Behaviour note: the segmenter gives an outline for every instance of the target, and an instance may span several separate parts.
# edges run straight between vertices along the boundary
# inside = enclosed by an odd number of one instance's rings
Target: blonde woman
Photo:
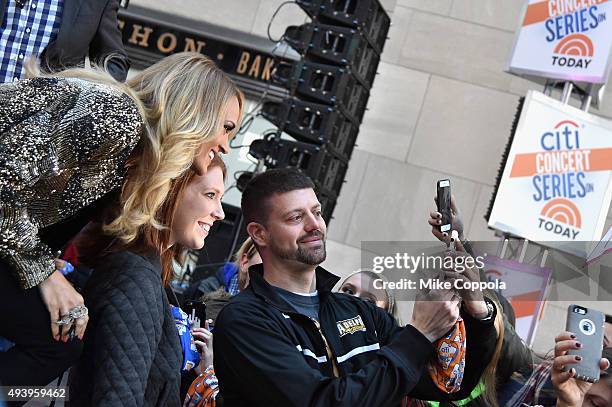
[[[203,55],[194,53],[180,53],[166,58],[138,74],[126,84],[117,83],[109,76],[97,71],[78,69],[65,71],[52,77],[39,76],[0,87],[0,335],[15,343],[14,348],[0,354],[0,381],[5,385],[44,385],[73,363],[80,351],[81,342],[70,338],[82,339],[89,318],[83,299],[56,268],[53,254],[121,189],[121,214],[105,230],[126,244],[134,242],[143,228],[163,229],[158,217],[173,181],[191,167],[199,175],[204,174],[215,153],[228,153],[228,142],[238,129],[243,107],[243,96],[228,76]],[[36,75],[30,64],[30,77]]]
[[[393,316],[396,321],[401,325],[399,311],[396,304],[394,291],[386,288],[376,289],[373,284],[377,280],[388,281],[384,275],[375,273],[369,270],[359,270],[354,272],[345,278],[340,285],[339,292],[360,298],[377,306],[383,309]]]

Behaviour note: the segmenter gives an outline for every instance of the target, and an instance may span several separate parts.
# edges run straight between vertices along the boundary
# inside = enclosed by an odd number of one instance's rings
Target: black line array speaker
[[[285,32],[285,40],[293,48],[305,55],[314,62],[327,63],[351,68],[352,72],[362,85],[370,89],[373,83],[380,57],[373,47],[371,47],[360,31],[354,28],[333,26],[315,23],[310,23],[299,26],[289,26]]]
[[[303,61],[296,62],[280,62],[277,66],[277,70],[272,76],[272,82],[285,87],[293,94],[303,99],[335,106],[356,123],[361,123],[369,96],[369,90],[358,81],[349,68]]]
[[[350,159],[358,132],[359,127],[339,110],[329,105],[303,101],[297,98],[289,98],[282,102],[265,102],[262,108],[262,116],[270,121],[280,129],[299,141],[321,145],[326,145],[329,149],[348,162]]]
[[[381,54],[390,26],[390,18],[378,0],[297,0],[298,5],[314,20],[330,24],[352,27],[360,29],[373,47]]]
[[[265,160],[265,164],[268,169],[275,168],[296,168],[303,172],[311,178],[317,187],[317,191],[324,191],[329,195],[337,195],[344,181],[344,177],[348,167],[346,160],[331,151],[324,145],[318,145],[281,139],[281,140],[255,140],[252,145],[256,146],[261,143],[267,143],[266,148],[269,152]]]
[[[283,37],[285,42],[302,55],[299,61],[278,60],[271,78],[272,82],[287,89],[290,96],[282,101],[267,101],[263,103],[261,115],[279,128],[275,136],[252,142],[250,150],[251,155],[265,162],[266,168],[297,168],[312,178],[316,185],[323,208],[324,219],[329,222],[336,204],[357,138],[390,26],[390,18],[378,0],[296,0],[297,4],[311,17],[312,22],[298,26],[288,26]],[[297,141],[283,139],[283,131]]]

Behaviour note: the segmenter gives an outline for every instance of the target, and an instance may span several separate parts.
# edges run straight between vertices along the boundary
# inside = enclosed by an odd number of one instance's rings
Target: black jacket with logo
[[[450,395],[439,391],[426,372],[426,364],[434,354],[434,348],[427,338],[411,325],[401,328],[387,312],[358,298],[330,291],[339,279],[319,266],[316,271],[316,282],[320,300],[319,323],[296,312],[273,289],[264,279],[262,266],[253,266],[250,271],[250,284],[247,290],[238,295],[222,310],[217,319],[214,334],[214,365],[225,406],[374,406],[397,405],[406,394],[425,400],[458,400],[466,397],[477,383],[493,353],[495,344],[495,332],[492,321],[482,322],[465,315],[468,342],[465,374],[461,391]]]

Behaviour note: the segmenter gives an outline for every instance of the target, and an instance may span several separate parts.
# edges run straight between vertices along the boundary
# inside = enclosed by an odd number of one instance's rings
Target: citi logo
[[[580,231],[579,230],[582,226],[581,214],[578,208],[571,200],[564,198],[557,198],[550,201],[542,208],[539,219],[539,228],[563,237],[570,239],[575,240]]]
[[[564,37],[558,42],[554,49],[552,59],[552,66],[563,66],[573,68],[579,68],[586,69],[591,62],[594,54],[594,48],[593,43],[587,35],[580,33],[575,33]]]

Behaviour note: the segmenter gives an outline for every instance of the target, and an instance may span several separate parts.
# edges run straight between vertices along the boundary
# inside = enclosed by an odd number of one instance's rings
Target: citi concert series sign
[[[587,113],[548,97],[539,92],[530,91],[527,95],[489,220],[489,226],[527,239],[549,245],[582,256],[586,256],[584,244],[580,245],[566,243],[599,241],[612,195],[612,122]],[[561,242],[558,245],[546,242]]]
[[[515,38],[514,48],[508,69],[512,73],[533,75],[550,78],[597,83],[605,83],[609,72],[609,59],[612,43],[612,0],[529,0],[521,25]]]

